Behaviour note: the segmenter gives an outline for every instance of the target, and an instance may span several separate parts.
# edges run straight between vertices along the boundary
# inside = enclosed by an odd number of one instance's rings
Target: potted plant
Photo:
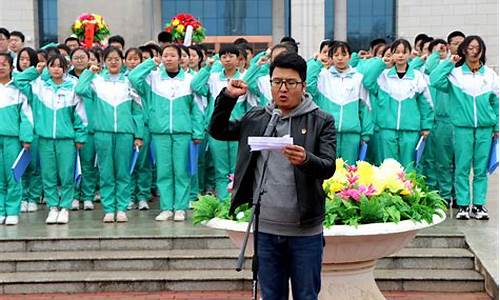
[[[426,185],[423,178],[414,172],[406,172],[398,162],[392,159],[385,160],[381,166],[377,167],[359,160],[355,166],[348,165],[341,159],[336,160],[336,171],[333,177],[324,182],[323,187],[327,197],[325,209],[324,232],[326,244],[323,255],[321,299],[385,299],[375,283],[373,272],[377,260],[390,255],[402,249],[416,234],[418,230],[438,224],[445,219],[446,204],[436,191],[430,191]],[[194,206],[193,223],[203,223],[209,227],[226,230],[233,243],[237,246],[241,246],[245,230],[250,219],[250,210],[248,206],[238,208],[235,218],[228,215],[229,201],[221,202],[213,196],[202,196]]]

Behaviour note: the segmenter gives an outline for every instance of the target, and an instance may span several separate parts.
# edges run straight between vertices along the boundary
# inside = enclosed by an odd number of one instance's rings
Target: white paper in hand
[[[248,137],[248,144],[252,151],[260,151],[264,150],[275,151],[282,151],[285,146],[289,145],[293,145],[293,138],[288,136],[283,137]]]

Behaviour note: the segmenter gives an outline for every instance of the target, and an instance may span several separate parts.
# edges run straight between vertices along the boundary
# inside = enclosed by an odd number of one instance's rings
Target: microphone
[[[271,136],[276,127],[278,120],[282,115],[281,110],[277,108],[275,108],[272,113],[271,119],[270,120],[268,124],[264,133],[264,136],[267,137]]]

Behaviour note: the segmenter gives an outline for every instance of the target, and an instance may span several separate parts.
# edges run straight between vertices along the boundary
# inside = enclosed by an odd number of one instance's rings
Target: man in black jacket
[[[321,284],[320,278],[323,244],[323,223],[325,208],[325,195],[322,188],[322,182],[333,175],[335,168],[335,152],[336,146],[334,121],[332,116],[320,110],[305,92],[306,84],[306,64],[303,58],[294,53],[285,53],[277,57],[271,65],[270,70],[273,103],[265,107],[255,107],[239,121],[229,121],[232,110],[239,96],[244,95],[248,88],[242,80],[232,80],[217,98],[209,130],[212,137],[221,140],[239,140],[239,150],[230,211],[232,215],[237,207],[245,203],[251,203],[260,197],[261,203],[258,239],[259,278],[263,300],[288,299],[288,280],[292,282],[293,299],[317,299]],[[265,132],[273,136],[289,136],[293,138],[293,145],[288,145],[280,152],[269,151],[251,152],[248,145],[248,136],[263,136]]]

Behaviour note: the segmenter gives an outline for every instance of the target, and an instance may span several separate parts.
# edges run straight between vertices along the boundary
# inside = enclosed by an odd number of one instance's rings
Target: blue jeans
[[[258,233],[258,248],[259,270],[258,275],[261,292],[262,300],[288,300],[289,288],[288,281],[291,280],[292,291],[294,300],[316,300],[320,291],[321,283],[321,270],[324,242],[322,233],[314,236],[284,236],[262,233]]]

